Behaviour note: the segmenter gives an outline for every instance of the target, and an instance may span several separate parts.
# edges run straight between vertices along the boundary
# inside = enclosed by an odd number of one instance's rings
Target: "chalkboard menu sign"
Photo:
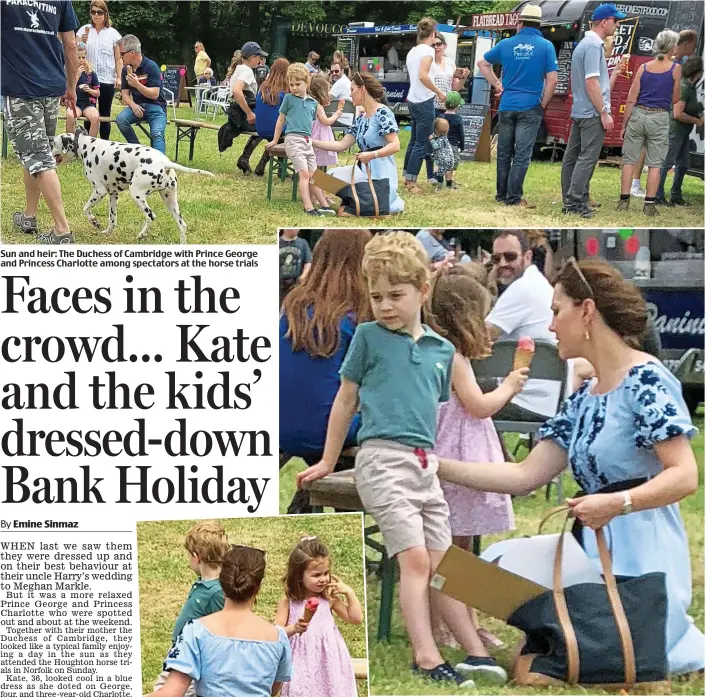
[[[186,70],[186,66],[180,65],[170,65],[163,73],[163,87],[170,90],[174,95],[175,99],[179,102],[184,101],[190,101],[190,96],[185,88],[186,84],[185,75],[181,75],[181,70]]]
[[[460,153],[460,157],[465,160],[473,160],[475,159],[489,107],[488,105],[478,104],[465,104],[459,108],[457,112],[461,117],[463,125],[464,137],[464,151]]]
[[[573,50],[573,41],[563,41],[557,54],[558,72],[558,79],[554,94],[561,95],[568,94],[570,85],[571,65]]]

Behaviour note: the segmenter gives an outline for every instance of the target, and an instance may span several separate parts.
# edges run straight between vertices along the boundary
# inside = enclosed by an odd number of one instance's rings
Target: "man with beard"
[[[486,319],[486,323],[492,342],[499,339],[516,341],[521,337],[528,336],[535,340],[555,343],[556,339],[549,329],[552,319],[551,307],[553,292],[551,284],[532,262],[532,251],[527,234],[521,230],[497,231],[494,237],[491,259],[496,273],[498,286],[505,286],[504,290]],[[515,420],[533,420],[554,415],[559,398],[559,384],[544,380],[529,379],[521,393],[503,409],[503,418]]]

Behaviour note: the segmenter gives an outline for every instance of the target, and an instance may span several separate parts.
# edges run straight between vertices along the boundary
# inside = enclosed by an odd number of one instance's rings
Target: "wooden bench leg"
[[[272,192],[272,182],[274,171],[274,166],[277,158],[271,157],[268,164],[267,196],[266,197],[269,202],[271,200]]]
[[[390,639],[391,633],[391,624],[394,596],[394,589],[396,581],[396,559],[390,559],[383,544],[372,538],[373,534],[379,532],[379,528],[376,524],[365,528],[364,533],[364,544],[380,554],[380,561],[376,564],[381,583],[381,590],[377,637],[378,641],[386,641]]]
[[[296,202],[297,198],[297,192],[299,179],[299,175],[295,172],[293,175],[293,179],[292,200],[294,202]]]
[[[389,641],[391,634],[391,621],[394,597],[395,577],[395,560],[389,558],[386,552],[383,552],[380,563],[381,585],[380,608],[379,613],[377,637],[379,641]]]
[[[8,137],[5,125],[5,120],[3,117],[2,124],[2,159],[7,159],[8,155]]]
[[[189,161],[191,162],[193,159],[193,155],[196,135],[198,129],[194,127],[191,127],[190,139],[189,150]]]

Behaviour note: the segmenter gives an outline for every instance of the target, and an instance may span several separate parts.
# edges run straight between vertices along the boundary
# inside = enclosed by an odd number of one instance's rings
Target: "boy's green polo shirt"
[[[372,439],[386,439],[412,447],[432,449],[435,445],[438,402],[449,399],[452,363],[455,350],[452,344],[425,325],[423,335],[416,341],[407,333],[389,330],[377,322],[359,324],[340,371],[341,376],[359,385],[359,396],[362,425],[357,437],[360,443]]]
[[[174,643],[187,622],[213,613],[222,610],[224,606],[224,596],[220,581],[216,579],[204,581],[199,578],[194,583],[176,621],[171,639]]]
[[[311,137],[312,133],[313,123],[316,117],[318,102],[308,95],[303,98],[289,93],[284,96],[279,113],[286,115],[286,135],[298,134]]]

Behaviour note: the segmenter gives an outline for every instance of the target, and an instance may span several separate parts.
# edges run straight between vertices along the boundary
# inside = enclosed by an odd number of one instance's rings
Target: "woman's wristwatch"
[[[632,513],[632,500],[631,495],[629,491],[623,491],[623,503],[621,511],[621,515],[626,515]]]

